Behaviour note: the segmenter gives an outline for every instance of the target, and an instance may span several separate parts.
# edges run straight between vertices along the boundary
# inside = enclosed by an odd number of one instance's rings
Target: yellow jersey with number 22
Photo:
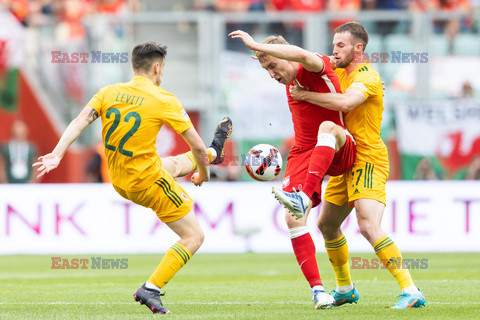
[[[159,178],[162,162],[156,151],[156,141],[159,130],[165,124],[180,134],[193,126],[186,112],[176,97],[162,88],[156,85],[150,80],[144,77],[136,76],[129,82],[116,84],[104,87],[86,105],[95,109],[101,118],[102,126],[102,134],[109,172],[111,176],[112,184],[128,192],[136,192],[150,187]]]

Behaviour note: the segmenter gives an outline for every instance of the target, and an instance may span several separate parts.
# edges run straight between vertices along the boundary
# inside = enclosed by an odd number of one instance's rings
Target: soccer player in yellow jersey
[[[291,96],[297,100],[304,100],[329,109],[343,111],[345,115],[345,125],[356,141],[357,148],[356,159],[351,169],[341,176],[331,177],[326,188],[318,226],[324,236],[326,249],[336,276],[337,288],[333,292],[336,307],[346,303],[358,302],[359,294],[352,282],[348,262],[348,249],[346,240],[340,228],[342,223],[355,206],[360,233],[370,242],[378,256],[398,282],[402,291],[401,298],[393,308],[399,309],[424,306],[427,300],[414,284],[408,269],[397,268],[398,264],[393,262],[398,261],[402,256],[397,246],[381,229],[381,221],[386,203],[385,185],[389,174],[388,150],[380,137],[383,108],[383,89],[381,79],[378,73],[364,58],[364,50],[368,42],[368,31],[358,22],[349,22],[338,27],[335,31],[333,43],[333,60],[337,67],[335,71],[338,75],[343,93],[320,93],[307,91],[298,86],[290,87]]]
[[[224,160],[224,144],[232,132],[232,122],[227,116],[216,129],[212,144],[208,150],[193,126],[186,112],[174,95],[159,87],[161,83],[165,64],[166,47],[150,42],[135,46],[132,52],[132,64],[135,76],[130,82],[116,84],[102,88],[87,104],[76,119],[69,124],[52,153],[43,156],[33,165],[38,167],[40,177],[57,167],[68,148],[88,125],[101,116],[102,132],[105,151],[112,183],[115,189],[121,196],[145,207],[151,208],[163,222],[179,236],[180,240],[167,251],[160,263],[147,282],[137,289],[134,295],[135,300],[145,305],[154,313],[171,313],[162,305],[160,290],[185,264],[203,243],[204,235],[192,210],[193,201],[183,188],[174,181],[173,177],[186,175],[198,167],[199,171],[192,176],[191,181],[198,186],[209,179],[209,163],[218,164]],[[157,155],[155,146],[158,133],[164,124],[172,128],[185,139],[191,150],[185,154],[162,159]]]

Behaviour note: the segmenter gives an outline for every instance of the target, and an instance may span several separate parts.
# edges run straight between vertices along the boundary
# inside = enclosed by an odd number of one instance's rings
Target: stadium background
[[[403,221],[408,221],[404,239],[419,229],[419,237],[433,221],[448,221],[451,211],[457,212],[464,225],[455,232],[469,244],[463,250],[478,250],[478,245],[471,246],[470,237],[478,238],[478,191],[476,183],[463,181],[480,179],[480,77],[480,54],[479,11],[476,2],[368,1],[325,2],[253,1],[86,1],[71,0],[67,1],[4,1],[1,16],[0,143],[8,145],[12,123],[16,120],[23,120],[29,128],[29,138],[39,155],[51,151],[65,127],[101,87],[116,82],[128,81],[133,75],[129,58],[132,47],[137,43],[152,40],[169,46],[163,87],[176,95],[185,107],[204,140],[209,143],[214,127],[225,114],[232,117],[235,129],[227,149],[227,159],[222,166],[212,168],[212,179],[202,191],[191,190],[198,203],[197,213],[204,210],[207,224],[222,221],[231,214],[233,238],[260,237],[270,220],[258,225],[249,222],[254,216],[250,208],[257,207],[255,211],[276,212],[277,208],[268,193],[269,185],[252,182],[242,166],[243,155],[256,143],[269,143],[279,148],[286,159],[293,131],[283,86],[273,82],[241,43],[228,38],[228,32],[237,29],[249,31],[259,41],[272,33],[285,35],[287,40],[312,51],[330,54],[334,28],[344,22],[353,19],[361,22],[369,29],[370,39],[365,51],[385,82],[385,108],[381,135],[388,147],[391,164],[389,188],[414,191],[411,196],[390,192],[384,225],[394,214],[390,228],[393,233]],[[56,183],[94,183],[102,179],[100,123],[96,122],[86,130],[68,152],[59,168],[40,180],[36,186],[1,185],[6,240],[12,241],[15,235],[24,239],[39,236],[41,210],[32,208],[48,204],[32,200],[42,192],[57,194],[69,209],[65,225],[81,237],[88,237],[77,222],[83,215],[74,211],[75,196],[82,187],[71,184],[59,187]],[[165,126],[158,136],[158,152],[162,157],[187,151],[186,143]],[[245,208],[240,197],[231,197],[225,190],[235,194],[259,193],[258,203]],[[30,201],[10,202],[25,190],[32,190]],[[252,249],[246,244],[236,249],[214,248],[206,251],[240,252]],[[102,187],[110,201],[121,201],[108,184]],[[33,251],[17,244],[1,251],[12,253]],[[448,205],[435,209],[435,198],[451,200]],[[58,221],[63,221],[59,211],[43,209]],[[100,196],[91,204],[101,214]],[[443,233],[448,223],[440,224],[433,232]],[[226,199],[215,210],[213,199]],[[423,199],[418,210],[414,204],[417,198]],[[403,204],[396,205],[397,197],[405,197]],[[0,179],[7,182],[4,167]],[[93,247],[86,246],[78,249],[87,252]],[[86,59],[73,60],[75,54]],[[364,244],[355,249],[368,250]],[[183,183],[189,189],[188,176]],[[423,249],[439,251],[433,246]]]
[[[432,7],[436,1],[343,1],[307,1],[288,6],[289,1],[189,1],[185,0],[141,1],[34,1],[4,1],[3,7],[10,7],[14,15],[2,12],[1,59],[2,78],[0,142],[5,143],[9,137],[9,127],[14,118],[22,118],[30,128],[30,137],[41,154],[49,151],[60,133],[91,97],[104,85],[128,80],[133,75],[129,59],[122,62],[94,61],[91,53],[85,63],[69,63],[53,56],[52,52],[69,53],[88,53],[92,51],[116,55],[126,53],[129,57],[132,47],[139,42],[154,40],[169,46],[168,60],[163,87],[177,95],[192,116],[203,138],[208,141],[215,125],[224,113],[235,118],[236,127],[231,148],[234,155],[244,154],[255,143],[268,142],[278,146],[286,155],[292,130],[282,86],[267,80],[268,76],[252,61],[242,44],[226,37],[229,31],[239,28],[251,32],[258,41],[273,33],[282,34],[292,43],[320,53],[330,53],[334,27],[352,18],[362,22],[371,34],[366,51],[372,61],[381,54],[389,56],[373,64],[386,83],[385,106],[382,135],[389,148],[392,167],[390,180],[421,180],[426,177],[449,180],[479,177],[480,131],[473,123],[479,118],[478,99],[480,90],[479,69],[480,40],[478,21],[479,12],[475,1],[440,1],[434,9],[423,8],[427,2]],[[89,182],[86,168],[99,137],[97,125],[81,136],[78,144],[71,151],[61,169],[41,182]],[[169,132],[163,132],[159,153],[162,157],[186,149],[184,145]],[[245,171],[234,165],[235,169],[213,170],[219,180],[248,180]]]

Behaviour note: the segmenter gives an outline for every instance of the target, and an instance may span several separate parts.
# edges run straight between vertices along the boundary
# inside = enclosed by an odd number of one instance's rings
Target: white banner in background
[[[124,200],[108,184],[53,184],[7,185],[0,185],[0,254],[125,253],[155,253],[164,252],[179,238],[164,225],[160,223],[153,212]],[[418,252],[425,251],[480,251],[480,182],[446,182],[390,182],[387,186],[387,205],[382,224],[384,230],[396,243],[402,251]],[[183,184],[195,201],[195,212],[206,235],[205,241],[199,252],[233,253],[250,251],[257,252],[292,252],[291,246],[284,218],[284,212],[271,193],[271,183],[206,183],[199,189],[190,184]],[[351,252],[372,252],[372,248],[358,231],[354,211],[342,226]],[[309,225],[319,253],[325,251],[322,237],[315,225],[319,209],[315,208],[309,218]]]
[[[2,67],[13,68],[19,68],[25,64],[25,60],[27,39],[27,31],[11,12],[7,11],[3,11],[0,7],[0,58],[4,61],[0,61],[0,65],[5,65]]]
[[[405,154],[425,156],[440,156],[445,158],[454,165],[457,161],[461,166],[467,164],[476,156],[480,155],[480,106],[480,100],[470,99],[459,99],[448,101],[414,102],[398,103],[395,107],[398,135],[399,151]]]

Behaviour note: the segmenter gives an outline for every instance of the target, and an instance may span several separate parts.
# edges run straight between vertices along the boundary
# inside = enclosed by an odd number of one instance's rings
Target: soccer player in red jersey
[[[380,136],[383,107],[383,89],[380,75],[364,57],[364,52],[370,36],[364,26],[357,22],[351,21],[338,27],[333,38],[333,59],[343,94],[328,94],[308,91],[292,85],[289,92],[294,99],[307,101],[329,109],[345,112],[345,124],[357,141],[357,150],[355,163],[344,175],[332,177],[329,181],[324,194],[324,201],[318,221],[318,226],[324,238],[328,256],[334,270],[338,286],[333,292],[336,307],[345,304],[356,303],[360,294],[353,284],[349,270],[347,241],[341,229],[341,225],[355,206],[359,231],[372,246],[376,254],[397,282],[402,291],[399,302],[392,308],[399,309],[424,307],[427,299],[414,283],[408,268],[402,268],[402,254],[392,239],[383,231],[381,223],[386,205],[386,184],[389,173],[389,165],[388,150]]]
[[[317,206],[321,200],[321,185],[324,175],[341,175],[352,166],[355,158],[356,147],[353,138],[346,129],[343,123],[343,114],[337,111],[329,110],[307,102],[294,100],[290,95],[290,86],[296,84],[315,92],[341,93],[339,81],[331,66],[329,57],[307,51],[299,47],[291,45],[281,36],[270,36],[261,43],[256,42],[248,33],[239,30],[229,33],[229,37],[241,39],[248,48],[254,51],[262,67],[266,69],[272,78],[286,86],[286,92],[294,126],[295,142],[287,159],[287,165],[283,182],[283,190],[273,189],[275,196],[286,208],[286,219],[294,252],[299,265],[311,288],[316,309],[332,307],[333,299],[324,290],[319,273],[315,256],[315,246],[306,226],[307,218],[311,208]],[[296,197],[297,201],[292,205],[289,197]]]

